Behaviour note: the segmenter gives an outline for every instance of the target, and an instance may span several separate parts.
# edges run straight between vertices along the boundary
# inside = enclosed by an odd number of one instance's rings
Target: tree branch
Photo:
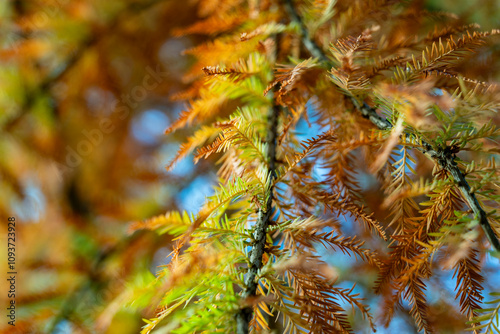
[[[487,214],[481,206],[475,195],[471,190],[470,186],[466,180],[464,175],[457,165],[454,154],[447,148],[435,150],[432,145],[420,139],[423,148],[417,148],[435,161],[450,174],[470,208],[479,220],[480,225],[495,251],[500,252],[500,242],[495,232],[488,221]],[[327,66],[332,67],[331,63],[322,50],[311,38],[304,24],[293,6],[292,0],[285,0],[285,6],[292,19],[301,28],[302,41],[304,45],[313,56],[317,58]],[[360,104],[354,97],[349,96],[355,108],[359,110],[363,117],[368,119],[381,130],[388,130],[392,129],[392,124],[384,118],[378,115],[375,108],[371,107],[367,103]]]
[[[325,64],[325,65],[330,63],[330,61],[319,46],[315,43],[311,37],[307,28],[304,24],[293,5],[292,0],[285,0],[285,7],[288,13],[292,17],[292,21],[299,25],[301,33],[302,42],[314,58],[318,58],[321,62]]]
[[[253,235],[254,241],[250,254],[250,264],[245,281],[245,287],[242,295],[243,299],[247,299],[256,296],[258,283],[257,276],[258,272],[262,266],[262,260],[265,250],[267,234],[267,229],[270,223],[273,209],[272,205],[273,191],[273,180],[276,176],[276,159],[278,119],[281,107],[275,104],[270,110],[268,118],[269,130],[267,134],[268,152],[267,157],[269,170],[268,175],[269,181],[265,196],[265,208],[259,209],[258,218]],[[237,334],[247,334],[249,331],[249,326],[252,316],[252,306],[246,306],[240,310],[236,317],[237,323]]]

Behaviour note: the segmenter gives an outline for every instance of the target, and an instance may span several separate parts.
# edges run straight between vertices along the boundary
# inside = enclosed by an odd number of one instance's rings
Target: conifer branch
[[[245,300],[256,295],[258,283],[256,279],[258,272],[262,266],[262,260],[266,245],[267,231],[272,215],[273,207],[272,208],[273,188],[273,180],[276,176],[276,156],[278,117],[280,109],[280,105],[274,105],[269,114],[269,129],[267,137],[268,149],[269,182],[269,186],[266,192],[265,207],[258,210],[258,218],[253,235],[254,242],[250,254],[250,262],[249,267],[245,281],[245,288],[242,295]],[[249,323],[252,317],[252,307],[248,306],[240,310],[237,316],[237,334],[245,334],[249,332]]]
[[[498,252],[500,252],[500,243],[496,234],[489,223],[486,212],[484,210],[481,206],[470,186],[466,180],[464,175],[457,165],[454,155],[448,147],[437,151],[433,149],[431,145],[423,141],[422,142],[423,148],[419,148],[422,152],[427,154],[438,162],[441,167],[449,172],[453,179],[456,183],[463,197],[467,202],[472,211],[479,221],[479,223],[486,235],[493,248]]]
[[[422,146],[416,148],[435,160],[440,166],[448,172],[456,183],[462,195],[477,218],[481,227],[495,251],[500,252],[500,242],[495,232],[489,222],[486,213],[477,199],[470,186],[466,180],[464,175],[456,163],[454,154],[448,147],[441,149],[435,150],[432,145],[420,139]],[[298,24],[301,30],[302,42],[311,54],[329,67],[332,67],[331,62],[326,56],[322,50],[311,38],[307,29],[293,6],[292,0],[285,0],[285,6],[293,21]],[[356,109],[358,109],[363,117],[368,119],[381,130],[389,130],[393,127],[391,123],[384,118],[378,115],[375,108],[369,106],[364,101],[362,106],[352,95],[350,98]]]
[[[266,139],[268,146],[267,158],[268,162],[268,186],[265,196],[265,207],[259,209],[258,214],[258,219],[256,223],[253,235],[253,245],[250,254],[250,262],[249,267],[245,281],[245,287],[242,295],[243,299],[248,299],[256,296],[257,287],[258,287],[257,275],[262,266],[262,259],[266,248],[267,230],[271,220],[273,208],[272,203],[274,186],[273,181],[276,177],[276,155],[278,132],[278,118],[281,107],[276,104],[270,110],[268,118],[269,128]],[[245,334],[249,333],[249,324],[252,317],[252,306],[246,306],[240,310],[236,317],[237,323],[237,334]]]
[[[307,28],[304,24],[293,5],[292,0],[285,0],[285,7],[288,13],[291,17],[293,22],[295,22],[299,27],[301,32],[301,36],[302,42],[314,58],[318,58],[320,62],[324,64],[329,65],[330,61],[320,47],[315,43],[311,37]]]
[[[500,252],[500,242],[495,232],[488,221],[487,214],[481,206],[475,195],[471,190],[470,186],[466,180],[464,175],[456,163],[454,154],[449,147],[435,150],[432,145],[420,139],[422,147],[415,147],[420,151],[435,160],[440,166],[448,172],[456,183],[462,195],[477,218],[481,227],[495,251]],[[353,105],[362,112],[363,117],[367,118],[381,130],[389,130],[393,127],[388,121],[377,114],[376,109],[369,106],[365,103],[360,107],[358,102],[352,97]]]

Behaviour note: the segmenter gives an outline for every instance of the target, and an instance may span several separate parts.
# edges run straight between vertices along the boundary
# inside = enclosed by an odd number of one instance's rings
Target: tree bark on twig
[[[269,170],[268,175],[269,181],[265,196],[265,206],[258,211],[258,219],[256,223],[253,235],[254,242],[250,254],[250,261],[248,271],[245,280],[245,287],[242,295],[243,299],[247,299],[256,296],[258,283],[257,276],[258,272],[262,266],[262,260],[266,245],[267,233],[267,229],[271,221],[273,209],[272,203],[273,193],[273,179],[275,178],[276,160],[278,118],[280,110],[280,106],[274,105],[269,114],[268,120],[270,129],[269,129],[267,138],[268,148],[268,162]],[[251,306],[245,306],[239,312],[236,317],[237,323],[237,334],[247,334],[249,331],[249,324],[253,314]]]
[[[281,107],[273,100],[273,107],[269,109],[268,120],[268,129],[266,141],[268,146],[267,156],[268,170],[268,187],[265,194],[265,204],[263,208],[259,209],[257,222],[256,222],[253,235],[253,244],[250,253],[250,261],[248,271],[245,280],[245,287],[242,296],[244,300],[256,296],[258,284],[257,275],[262,266],[262,260],[266,245],[267,231],[269,225],[272,217],[273,208],[272,204],[274,187],[273,186],[273,180],[276,176],[276,157],[278,132],[278,120]],[[253,313],[252,306],[244,306],[238,313],[236,317],[237,325],[237,334],[247,334],[249,331],[249,326]],[[279,52],[279,35],[276,36],[276,48],[275,53],[277,59]],[[274,89],[275,93],[277,89],[275,85]]]

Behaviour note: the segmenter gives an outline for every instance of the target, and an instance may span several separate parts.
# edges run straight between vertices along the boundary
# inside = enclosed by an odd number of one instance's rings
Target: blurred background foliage
[[[0,216],[2,229],[1,240],[6,240],[7,216],[17,217],[17,314],[16,331],[20,333],[138,333],[143,323],[141,318],[151,316],[153,310],[139,303],[127,309],[121,303],[127,284],[148,282],[170,251],[170,240],[150,232],[127,233],[129,224],[170,210],[197,211],[216,180],[213,163],[203,161],[194,166],[191,159],[184,160],[171,172],[167,173],[164,167],[175,153],[189,129],[165,136],[163,132],[184,107],[184,102],[177,102],[174,95],[187,88],[191,77],[185,74],[194,60],[181,52],[211,36],[200,35],[178,36],[175,30],[192,24],[218,8],[219,1],[204,1],[202,12],[197,1],[145,0],[12,0],[0,2]],[[463,17],[464,22],[479,22],[484,29],[499,28],[500,6],[496,0],[435,0],[422,2],[422,7],[432,11],[451,11]],[[482,61],[474,67],[475,78],[492,81],[498,70],[498,45],[489,47],[471,61]],[[355,269],[336,260],[342,278],[355,273]],[[2,279],[0,294],[1,306],[6,305],[6,282]],[[408,332],[414,331],[407,318],[395,322]],[[2,319],[0,330],[13,332]]]

